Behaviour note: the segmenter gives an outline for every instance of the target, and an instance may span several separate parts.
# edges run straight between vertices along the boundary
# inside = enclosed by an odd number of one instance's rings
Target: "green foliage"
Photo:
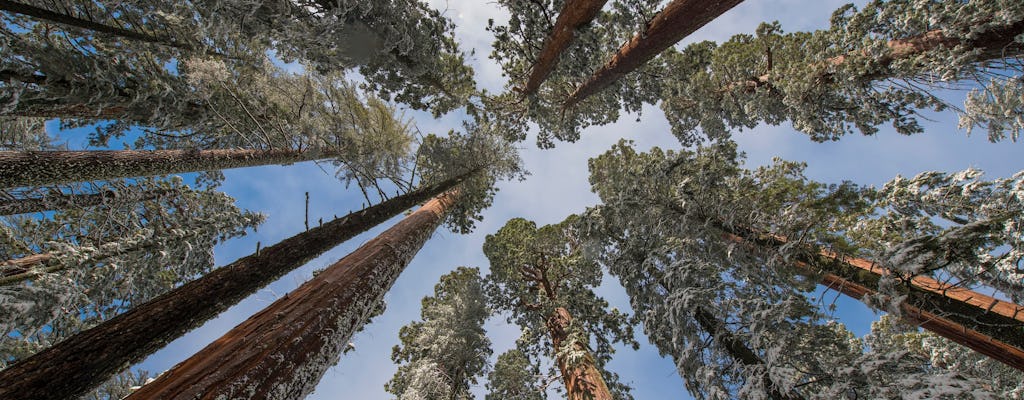
[[[530,360],[526,353],[517,347],[499,355],[493,370],[488,374],[486,400],[544,400],[548,397],[538,381],[540,375],[540,368]]]

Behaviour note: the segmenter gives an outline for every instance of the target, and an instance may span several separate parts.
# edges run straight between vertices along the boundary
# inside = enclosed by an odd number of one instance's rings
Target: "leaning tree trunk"
[[[274,164],[285,164],[334,157],[338,152],[304,151],[287,149],[271,150],[236,149],[220,149],[216,150],[152,150],[80,151],[0,151],[0,189],[25,186],[41,186],[121,178],[139,177],[247,167]]]
[[[682,39],[740,3],[743,0],[673,0],[651,20],[644,32],[639,33],[619,49],[606,64],[592,74],[590,78],[575,90],[564,103],[564,108],[569,108],[613,83],[623,76],[636,69]]]
[[[301,399],[311,392],[327,369],[334,365],[354,332],[361,327],[400,274],[431,235],[458,197],[457,189],[435,198],[394,226],[340,260],[295,290],[254,315],[205,348],[132,394],[127,399],[200,399],[233,398]]]
[[[953,285],[946,284],[924,276],[916,276],[898,288],[907,297],[900,304],[905,319],[935,333],[1024,372],[1024,307]],[[817,253],[806,254],[795,259],[795,265],[807,275],[818,277],[824,285],[856,299],[876,294],[880,279],[891,272],[869,260],[843,256],[827,250],[817,249]],[[750,242],[758,246],[777,247],[786,243],[786,239],[775,235],[747,232],[739,236],[731,230],[726,230],[725,239],[738,243]]]
[[[79,333],[0,372],[0,400],[25,400],[76,397],[99,385],[131,364],[140,361],[170,342],[217,315],[268,284],[350,238],[397,215],[413,206],[453,187],[475,171],[392,199],[386,202],[332,221],[294,236],[216,270],[85,331]]]
[[[594,19],[608,0],[566,0],[557,18],[554,26],[548,36],[532,68],[526,84],[522,91],[523,95],[530,95],[536,92],[554,68],[562,52],[569,46],[573,39],[576,31]]]
[[[0,215],[13,215],[74,208],[85,208],[98,206],[103,204],[137,202],[155,199],[168,194],[170,190],[158,189],[137,193],[129,193],[123,194],[113,190],[102,190],[95,193],[67,194],[57,191],[52,191],[42,196],[26,198],[0,199]]]
[[[572,317],[564,307],[556,307],[546,322],[556,355],[556,363],[561,373],[566,389],[567,400],[612,400],[613,398],[586,344],[575,341],[571,343],[564,343],[568,339]],[[561,352],[562,346],[573,346],[572,351],[585,353],[581,360],[571,363],[563,356],[557,354]]]
[[[766,367],[764,361],[739,338],[726,327],[724,323],[702,307],[695,307],[694,316],[699,326],[711,336],[727,354],[743,365],[749,367]],[[767,370],[761,375],[763,386],[772,400],[797,400],[802,398],[798,393],[783,393],[777,385],[773,383]]]

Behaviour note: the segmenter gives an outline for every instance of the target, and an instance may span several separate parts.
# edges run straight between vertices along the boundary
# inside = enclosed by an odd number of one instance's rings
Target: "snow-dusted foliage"
[[[899,374],[920,369],[920,360],[881,349],[868,349],[832,318],[813,292],[818,279],[813,272],[798,269],[794,261],[825,245],[838,252],[858,254],[846,232],[859,220],[874,214],[876,191],[850,184],[826,185],[807,180],[802,174],[803,165],[778,160],[772,165],[754,170],[742,169],[734,144],[726,143],[680,152],[656,149],[639,154],[627,142],[621,142],[609,152],[591,160],[591,184],[603,202],[585,215],[588,255],[602,262],[623,284],[648,336],[661,352],[674,358],[690,392],[701,398],[833,398],[856,393],[861,398],[890,397],[905,391],[924,397],[958,392],[980,395],[989,390],[974,381],[920,374],[905,378]],[[785,244],[768,246],[736,239],[751,231],[772,233],[789,239]]]
[[[817,141],[834,140],[853,131],[873,135],[881,124],[890,124],[900,133],[911,134],[923,131],[916,114],[922,110],[943,110],[953,105],[932,93],[940,89],[974,87],[960,113],[962,127],[987,127],[990,140],[1016,139],[1022,126],[1020,115],[1022,94],[1020,57],[1024,43],[1024,3],[1014,0],[875,0],[858,10],[851,5],[835,11],[830,28],[811,32],[783,33],[778,23],[761,25],[754,34],[740,34],[723,43],[701,42],[664,57],[668,74],[662,105],[680,141],[692,143],[703,137],[714,139],[728,137],[733,129],[752,128],[760,123],[777,124],[788,122]]]
[[[49,150],[57,147],[54,139],[47,132],[44,125],[45,120],[41,118],[22,118],[0,117],[0,150]]]
[[[0,365],[5,366],[73,334],[119,314],[144,301],[200,276],[213,268],[213,245],[241,234],[262,222],[263,216],[238,209],[230,196],[212,190],[196,191],[182,185],[180,177],[167,180],[138,180],[131,190],[143,192],[160,192],[159,196],[141,201],[114,201],[87,208],[66,208],[46,218],[15,217],[6,219],[0,230],[0,259],[21,260],[43,256],[42,260],[28,265],[4,265],[4,284],[0,289]]]
[[[1024,171],[1006,179],[982,180],[982,171],[969,169],[955,173],[925,172],[911,178],[898,177],[884,185],[877,193],[874,215],[855,224],[848,234],[866,253],[893,270],[907,276],[925,274],[963,286],[984,285],[998,290],[1017,303],[1024,301],[1024,186]]]
[[[484,295],[482,282],[477,268],[460,267],[443,277],[435,287],[434,296],[422,300],[421,320],[402,327],[399,333],[401,344],[394,347],[392,360],[401,364],[393,378],[386,384],[386,390],[402,400],[454,399],[467,400],[474,398],[469,390],[486,371],[491,349],[483,324],[490,314]]]
[[[510,220],[497,233],[487,236],[483,250],[490,263],[490,274],[486,277],[489,302],[496,311],[509,312],[508,322],[521,326],[523,333],[519,348],[535,359],[546,355],[553,358],[566,384],[569,398],[584,398],[601,390],[619,399],[630,399],[629,387],[619,382],[616,374],[604,368],[615,350],[615,343],[636,347],[630,316],[613,308],[593,290],[601,284],[603,271],[597,264],[583,257],[576,216],[572,216],[561,223],[539,227],[534,222],[519,218]],[[602,377],[586,376],[598,372]]]
[[[654,79],[662,68],[658,58],[575,106],[565,109],[563,105],[568,96],[638,31],[642,31],[645,25],[655,14],[661,2],[646,0],[612,0],[594,20],[576,31],[569,47],[559,56],[557,64],[536,94],[524,98],[515,89],[523,86],[565,2],[561,0],[528,1],[516,0],[504,0],[497,2],[511,14],[508,25],[495,25],[492,20],[489,29],[495,34],[494,50],[490,57],[502,65],[503,73],[509,80],[508,91],[501,95],[485,99],[487,110],[497,121],[510,126],[509,139],[524,140],[529,121],[539,125],[538,146],[553,147],[555,140],[576,141],[582,129],[590,125],[602,125],[617,121],[621,112],[638,112],[644,103],[654,104],[658,97],[661,79]]]
[[[526,353],[517,347],[499,355],[494,367],[488,375],[486,400],[545,400],[547,396],[541,381],[542,377],[540,368],[536,363],[531,361]]]

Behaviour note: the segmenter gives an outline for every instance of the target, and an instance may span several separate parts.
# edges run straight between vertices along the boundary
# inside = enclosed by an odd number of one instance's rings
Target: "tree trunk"
[[[606,87],[653,58],[666,49],[740,3],[743,0],[673,0],[651,20],[645,31],[636,35],[618,50],[606,64],[592,74],[590,78],[575,90],[564,103],[563,108],[569,108]]]
[[[915,276],[899,288],[908,297],[900,304],[904,318],[922,327],[1024,372],[1024,307],[962,288],[940,282],[926,276]],[[843,256],[827,250],[816,249],[817,254],[812,253],[796,258],[796,266],[810,276],[819,277],[824,285],[856,299],[877,293],[878,282],[890,272],[868,260]],[[738,243],[748,241],[761,246],[777,247],[787,243],[786,239],[776,235],[748,232],[737,235],[734,231],[723,227],[726,239]]]
[[[567,0],[564,4],[549,35],[532,68],[527,82],[521,93],[525,95],[531,95],[537,91],[542,83],[554,68],[561,54],[570,44],[577,30],[594,19],[608,0]]]
[[[429,198],[450,189],[468,177],[474,171],[413,192],[313,228],[211,272],[198,279],[136,307],[97,326],[77,334],[0,372],[0,398],[10,400],[25,399],[73,398],[97,386],[131,364],[140,361],[165,345],[222,312],[256,291],[346,240],[379,224]]]
[[[12,13],[25,15],[55,23],[79,28],[138,41],[163,45],[188,50],[194,50],[194,47],[188,44],[179,42],[168,37],[161,37],[130,30],[76,17],[71,15],[60,13],[30,5],[8,0],[0,0],[0,9]]]
[[[224,149],[220,150],[128,150],[106,151],[0,151],[0,188],[9,188],[25,186],[41,186],[111,179],[160,175],[236,168],[275,164],[283,164],[335,157],[337,152],[325,152],[285,150]]]
[[[434,231],[458,197],[457,190],[436,197],[396,225],[340,260],[295,290],[254,315],[205,348],[132,394],[127,399],[185,399],[250,398],[301,399],[311,392],[327,369],[336,364],[351,335],[360,328],[403,270]]]
[[[137,202],[155,199],[168,194],[168,190],[158,189],[136,194],[121,194],[113,190],[105,190],[96,193],[74,194],[67,194],[56,191],[52,191],[41,197],[6,199],[0,199],[0,215],[13,215],[64,209],[93,207],[108,203],[120,202],[124,203],[131,202]]]
[[[704,331],[710,334],[726,353],[745,366],[754,367],[765,366],[764,361],[738,338],[715,316],[701,307],[697,307],[694,312],[695,319]],[[794,392],[789,394],[781,392],[771,380],[767,370],[762,374],[762,384],[772,400],[796,400],[803,398]]]
[[[568,311],[562,307],[556,307],[552,313],[547,319],[547,324],[556,356],[556,362],[564,381],[568,400],[609,400],[613,399],[603,378],[585,344],[574,341],[571,345],[574,352],[582,352],[586,354],[579,362],[571,363],[562,356],[558,355],[562,348],[564,341],[568,339],[570,326],[572,318]]]

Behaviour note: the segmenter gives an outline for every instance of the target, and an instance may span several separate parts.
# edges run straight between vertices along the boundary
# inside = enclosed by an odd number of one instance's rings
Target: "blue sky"
[[[535,149],[532,137],[522,144],[525,165],[532,173],[525,182],[502,182],[497,198],[474,233],[462,236],[439,229],[387,295],[388,310],[353,339],[356,350],[343,357],[339,364],[327,372],[311,399],[387,399],[383,386],[397,367],[390,362],[391,347],[398,343],[398,328],[419,317],[420,298],[429,294],[440,276],[460,265],[486,267],[487,263],[480,250],[485,235],[495,232],[509,218],[524,217],[542,224],[553,223],[598,202],[587,182],[587,159],[603,152],[622,137],[636,141],[638,149],[679,147],[659,109],[647,106],[640,123],[635,115],[622,117],[618,124],[584,130],[581,142],[560,144],[553,150]],[[879,185],[900,174],[913,175],[926,170],[954,171],[974,166],[987,172],[988,178],[1009,176],[1022,168],[1020,143],[989,143],[982,133],[971,137],[956,129],[955,115],[936,114],[924,134],[906,138],[886,129],[873,137],[849,136],[838,142],[814,143],[788,126],[757,128],[734,136],[748,156],[748,167],[763,165],[775,157],[809,162],[808,177],[829,183],[848,179],[861,184]],[[310,223],[362,208],[364,200],[356,188],[346,188],[333,177],[330,166],[305,163],[287,166],[273,166],[227,171],[223,190],[237,199],[239,206],[269,214],[267,220],[255,234],[220,245],[216,250],[218,266],[254,252],[258,240],[264,247],[303,230],[304,194],[310,192]],[[288,275],[147,359],[136,367],[158,373],[187,358],[242,321],[311,277],[311,271],[331,264],[390,225],[392,221],[351,240]],[[682,42],[724,40],[733,34],[751,32],[763,20],[779,20],[787,31],[823,28],[832,12],[844,1],[746,1]],[[446,12],[457,25],[456,35],[464,50],[476,49],[472,62],[480,87],[499,92],[504,86],[499,67],[488,58],[492,36],[484,30],[489,17],[502,24],[509,16],[494,3],[475,0],[433,0],[431,5]],[[630,384],[637,399],[689,398],[671,361],[660,357],[644,337],[640,351],[621,350],[609,366]],[[856,302],[840,298],[838,317],[862,335],[876,316]],[[459,126],[463,116],[455,112],[436,120],[424,113],[409,112],[424,133],[442,133]],[[494,342],[494,356],[511,347],[519,332],[496,318],[486,326]],[[629,309],[624,292],[612,278],[601,289],[615,307]]]

